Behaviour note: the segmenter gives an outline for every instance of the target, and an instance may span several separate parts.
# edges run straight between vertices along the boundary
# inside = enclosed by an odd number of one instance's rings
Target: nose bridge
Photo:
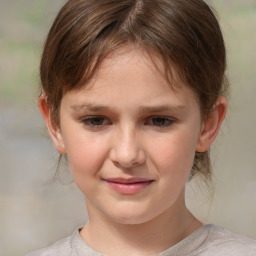
[[[118,127],[117,132],[114,136],[113,141],[112,156],[112,160],[122,166],[127,168],[133,166],[144,163],[145,157],[145,156],[142,143],[141,142],[139,134],[135,126],[136,125],[126,125]]]

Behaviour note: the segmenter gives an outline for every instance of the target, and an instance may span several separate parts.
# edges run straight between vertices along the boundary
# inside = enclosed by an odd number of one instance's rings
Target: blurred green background
[[[59,182],[51,182],[55,172],[57,158],[50,141],[47,137],[42,119],[37,109],[38,80],[38,69],[41,51],[45,37],[52,21],[64,0],[1,0],[0,5],[0,146],[0,224],[3,236],[0,242],[0,255],[18,256],[40,247],[46,246],[61,238],[70,234],[74,228],[84,223],[87,218],[83,196],[77,190],[74,184],[68,184],[70,179],[67,168],[63,167],[64,185]],[[192,211],[205,222],[212,222],[226,227],[233,231],[256,239],[256,98],[256,0],[210,0],[209,2],[217,11],[227,45],[229,66],[227,73],[230,79],[231,89],[231,97],[229,107],[229,113],[220,135],[213,147],[212,153],[215,175],[215,189],[213,198],[206,190],[194,182],[189,185],[187,191],[187,202]]]

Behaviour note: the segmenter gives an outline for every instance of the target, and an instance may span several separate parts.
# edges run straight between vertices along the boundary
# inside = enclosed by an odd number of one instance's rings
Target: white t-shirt
[[[187,237],[175,245],[157,255],[158,256],[256,256],[256,241],[245,237],[234,234],[224,228],[216,226],[212,224],[206,224],[195,231]],[[76,229],[71,236],[59,241],[51,246],[31,253],[25,256],[104,256],[88,246],[79,234],[79,229]]]

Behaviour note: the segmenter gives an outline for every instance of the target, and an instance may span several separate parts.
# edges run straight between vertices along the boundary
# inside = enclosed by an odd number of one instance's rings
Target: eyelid
[[[83,117],[81,119],[82,124],[87,127],[91,129],[98,129],[102,128],[107,125],[110,125],[111,123],[109,119],[103,116],[91,115]],[[97,119],[98,119],[102,121],[102,123],[98,124],[89,123],[96,120]]]
[[[161,129],[170,127],[176,120],[175,119],[175,118],[167,116],[163,116],[159,115],[160,116],[152,116],[147,118],[145,124],[148,125]],[[159,118],[157,119],[162,119],[167,122],[164,123],[166,124],[161,125],[157,125],[152,122],[155,119]]]
[[[89,115],[81,118],[80,121],[86,128],[94,130],[104,129],[107,126],[112,124],[111,120],[108,118],[104,116],[98,115]],[[151,126],[157,129],[162,129],[170,127],[176,121],[175,118],[167,116],[159,115],[153,115],[155,116],[150,116],[145,119],[144,124],[144,125],[149,126]]]

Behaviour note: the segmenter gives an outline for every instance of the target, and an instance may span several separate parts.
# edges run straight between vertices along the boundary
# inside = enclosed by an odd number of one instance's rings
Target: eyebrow
[[[182,111],[185,107],[185,105],[162,105],[158,106],[142,106],[140,109],[141,112],[150,112],[154,113],[161,112],[169,112],[167,111],[174,112],[178,112]]]
[[[106,106],[101,105],[85,104],[75,105],[77,104],[73,105],[71,105],[71,109],[76,110],[86,109],[92,111],[96,111],[94,112],[105,110],[109,108]]]
[[[185,107],[185,105],[161,105],[157,106],[142,106],[139,108],[139,112],[146,113],[150,112],[150,113],[169,112],[178,112],[182,111]],[[71,105],[71,109],[76,110],[80,110],[85,109],[93,112],[97,112],[111,109],[107,106],[102,105],[86,104],[79,104],[81,105],[74,104],[76,105]]]

